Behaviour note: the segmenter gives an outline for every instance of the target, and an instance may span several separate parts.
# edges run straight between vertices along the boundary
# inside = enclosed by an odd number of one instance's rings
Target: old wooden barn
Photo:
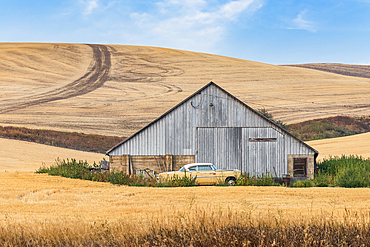
[[[109,157],[111,170],[122,171],[131,174],[147,169],[157,172],[176,170],[186,164],[196,162],[212,162],[218,169],[236,169],[253,174],[271,173],[280,177],[284,174],[290,174],[296,177],[304,177],[313,178],[315,163],[318,152],[314,149],[290,133],[259,113],[213,82],[212,81],[155,120],[125,140],[113,147],[106,153]]]

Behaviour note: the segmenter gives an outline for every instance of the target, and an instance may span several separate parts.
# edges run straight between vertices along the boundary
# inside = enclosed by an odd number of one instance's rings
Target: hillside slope
[[[309,69],[284,66],[278,66],[207,54],[161,48],[129,46],[83,45],[59,44],[0,44],[0,125],[22,126],[30,128],[49,129],[118,136],[128,136],[151,121],[212,80],[231,93],[252,107],[257,108],[264,107],[278,119],[290,123],[330,116],[343,115],[357,116],[370,115],[370,79],[344,76]]]
[[[310,64],[301,64],[287,65],[285,66],[299,67],[312,69],[329,72],[344,75],[360,77],[366,78],[370,78],[370,65],[351,65],[347,64],[329,63],[312,63]]]
[[[55,159],[59,158],[62,159],[73,158],[77,160],[87,160],[92,165],[94,161],[97,163],[103,159],[105,155],[97,153],[86,152],[52,146],[17,140],[12,140],[0,138],[0,158],[1,168],[0,172],[9,171],[34,171],[43,165],[48,166],[55,164]]]
[[[308,141],[307,144],[311,146],[320,152],[318,159],[321,160],[330,156],[354,155],[360,155],[366,158],[370,158],[370,132],[361,134],[336,138],[326,139],[320,140]]]

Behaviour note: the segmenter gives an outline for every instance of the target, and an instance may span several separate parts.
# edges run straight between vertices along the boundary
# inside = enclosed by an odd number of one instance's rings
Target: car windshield
[[[210,166],[214,169],[212,170],[217,170],[217,168],[213,165]]]
[[[178,171],[184,172],[185,171],[185,167],[183,167]]]

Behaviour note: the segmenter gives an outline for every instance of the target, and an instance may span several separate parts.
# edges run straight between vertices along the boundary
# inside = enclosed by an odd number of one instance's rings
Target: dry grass
[[[301,189],[278,187],[213,187],[161,188],[120,187],[105,183],[76,180],[22,172],[0,172],[0,227],[3,231],[0,235],[0,241],[9,240],[13,245],[16,241],[28,239],[60,244],[73,245],[73,240],[90,246],[92,241],[102,241],[103,244],[120,245],[125,238],[138,241],[143,236],[162,229],[162,235],[155,233],[154,237],[162,237],[162,244],[167,233],[170,242],[172,231],[180,230],[184,235],[198,229],[198,235],[190,236],[194,240],[201,239],[206,232],[223,231],[224,227],[277,227],[291,234],[299,236],[310,230],[310,226],[317,227],[332,223],[333,227],[340,222],[360,228],[369,224],[370,189],[315,188]],[[233,228],[230,234],[246,234],[244,230]],[[292,230],[293,225],[301,228],[301,232]]]
[[[82,180],[78,180],[21,172],[0,172],[1,182],[1,209],[0,222],[10,218],[15,222],[21,222],[25,220],[78,219],[80,218],[87,222],[102,220],[114,221],[118,219],[124,219],[132,221],[149,220],[153,217],[159,219],[176,216],[192,209],[209,209],[214,212],[220,211],[247,212],[253,210],[254,215],[283,214],[287,219],[291,217],[309,217],[326,213],[329,219],[332,214],[339,219],[345,217],[345,209],[358,212],[369,210],[370,196],[370,189],[317,188],[301,189],[278,187],[220,187],[216,186],[175,188],[158,188],[115,186],[108,183],[93,182]]]
[[[278,119],[288,123],[299,122],[310,119],[341,115],[357,116],[370,115],[370,79],[345,76],[302,68],[272,65],[213,55],[160,48],[129,46],[108,46],[111,60],[108,78],[102,86],[94,91],[70,98],[40,104],[8,112],[1,113],[0,125],[17,126],[119,136],[128,136],[212,80],[254,108],[264,107]],[[0,103],[0,110],[14,106],[15,110],[20,102],[26,103],[37,96],[59,90],[59,88],[72,84],[89,70],[93,55],[91,47],[85,45],[53,44],[0,44]]]
[[[112,246],[133,245],[169,245],[182,244],[180,235],[186,236],[193,241],[189,245],[201,246],[201,242],[237,245],[235,236],[257,236],[259,242],[253,246],[273,245],[268,226],[282,231],[276,231],[276,239],[281,238],[280,246],[309,243],[310,229],[316,229],[323,239],[335,239],[348,236],[350,241],[368,242],[365,235],[369,230],[370,198],[370,189],[254,187],[199,187],[177,188],[148,188],[117,186],[111,184],[69,179],[31,173],[43,163],[51,165],[56,157],[83,159],[91,163],[102,159],[102,155],[13,140],[0,139],[0,161],[3,169],[12,172],[0,172],[0,243],[5,246],[79,245],[92,246],[96,243]],[[9,125],[109,135],[127,136],[173,106],[211,80],[215,82],[251,106],[257,108],[264,107],[278,119],[291,123],[315,118],[342,115],[361,116],[370,114],[370,84],[368,79],[349,77],[306,69],[270,65],[212,55],[158,48],[126,46],[109,46],[111,65],[108,78],[102,87],[73,97],[17,108],[19,104],[27,105],[33,98],[59,91],[62,87],[71,86],[96,64],[90,62],[94,56],[91,47],[83,45],[53,44],[0,44],[0,125]],[[327,154],[337,154],[343,149],[346,153],[368,155],[368,134],[309,142],[314,147],[320,151],[322,157]],[[286,242],[293,239],[302,242]]]
[[[361,134],[350,136],[336,138],[324,139],[322,140],[308,141],[307,144],[313,147],[320,152],[318,159],[321,160],[330,156],[354,155],[360,155],[365,158],[370,158],[370,148],[369,150],[370,142],[370,133]]]
[[[308,68],[323,71],[330,72],[343,75],[353,76],[366,78],[370,78],[370,66],[368,65],[351,65],[347,64],[329,63],[313,63],[309,64],[304,64],[286,65],[289,66]]]
[[[0,138],[0,154],[1,172],[8,171],[34,171],[39,168],[43,164],[49,166],[54,164],[56,158],[66,159],[69,158],[74,158],[78,160],[87,160],[91,165],[94,161],[98,163],[98,162],[103,159],[104,155],[98,153],[86,152],[63,148],[33,143],[24,141],[12,140]]]

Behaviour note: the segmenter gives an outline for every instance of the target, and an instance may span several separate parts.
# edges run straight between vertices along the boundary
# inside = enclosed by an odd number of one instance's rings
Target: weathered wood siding
[[[287,173],[287,155],[313,155],[314,151],[303,143],[261,116],[239,101],[222,90],[216,84],[211,84],[155,121],[123,143],[110,151],[109,155],[121,155],[125,154],[136,155],[195,155],[195,162],[214,162],[217,167],[231,169],[240,169],[244,172],[261,173],[267,171],[282,174]],[[250,138],[276,138],[276,141],[250,141]]]
[[[222,169],[238,169],[242,170],[242,128],[228,128],[220,127],[212,128],[206,127],[208,128],[198,128],[197,143],[197,162],[201,162],[205,163],[210,162],[214,164],[217,168]]]

